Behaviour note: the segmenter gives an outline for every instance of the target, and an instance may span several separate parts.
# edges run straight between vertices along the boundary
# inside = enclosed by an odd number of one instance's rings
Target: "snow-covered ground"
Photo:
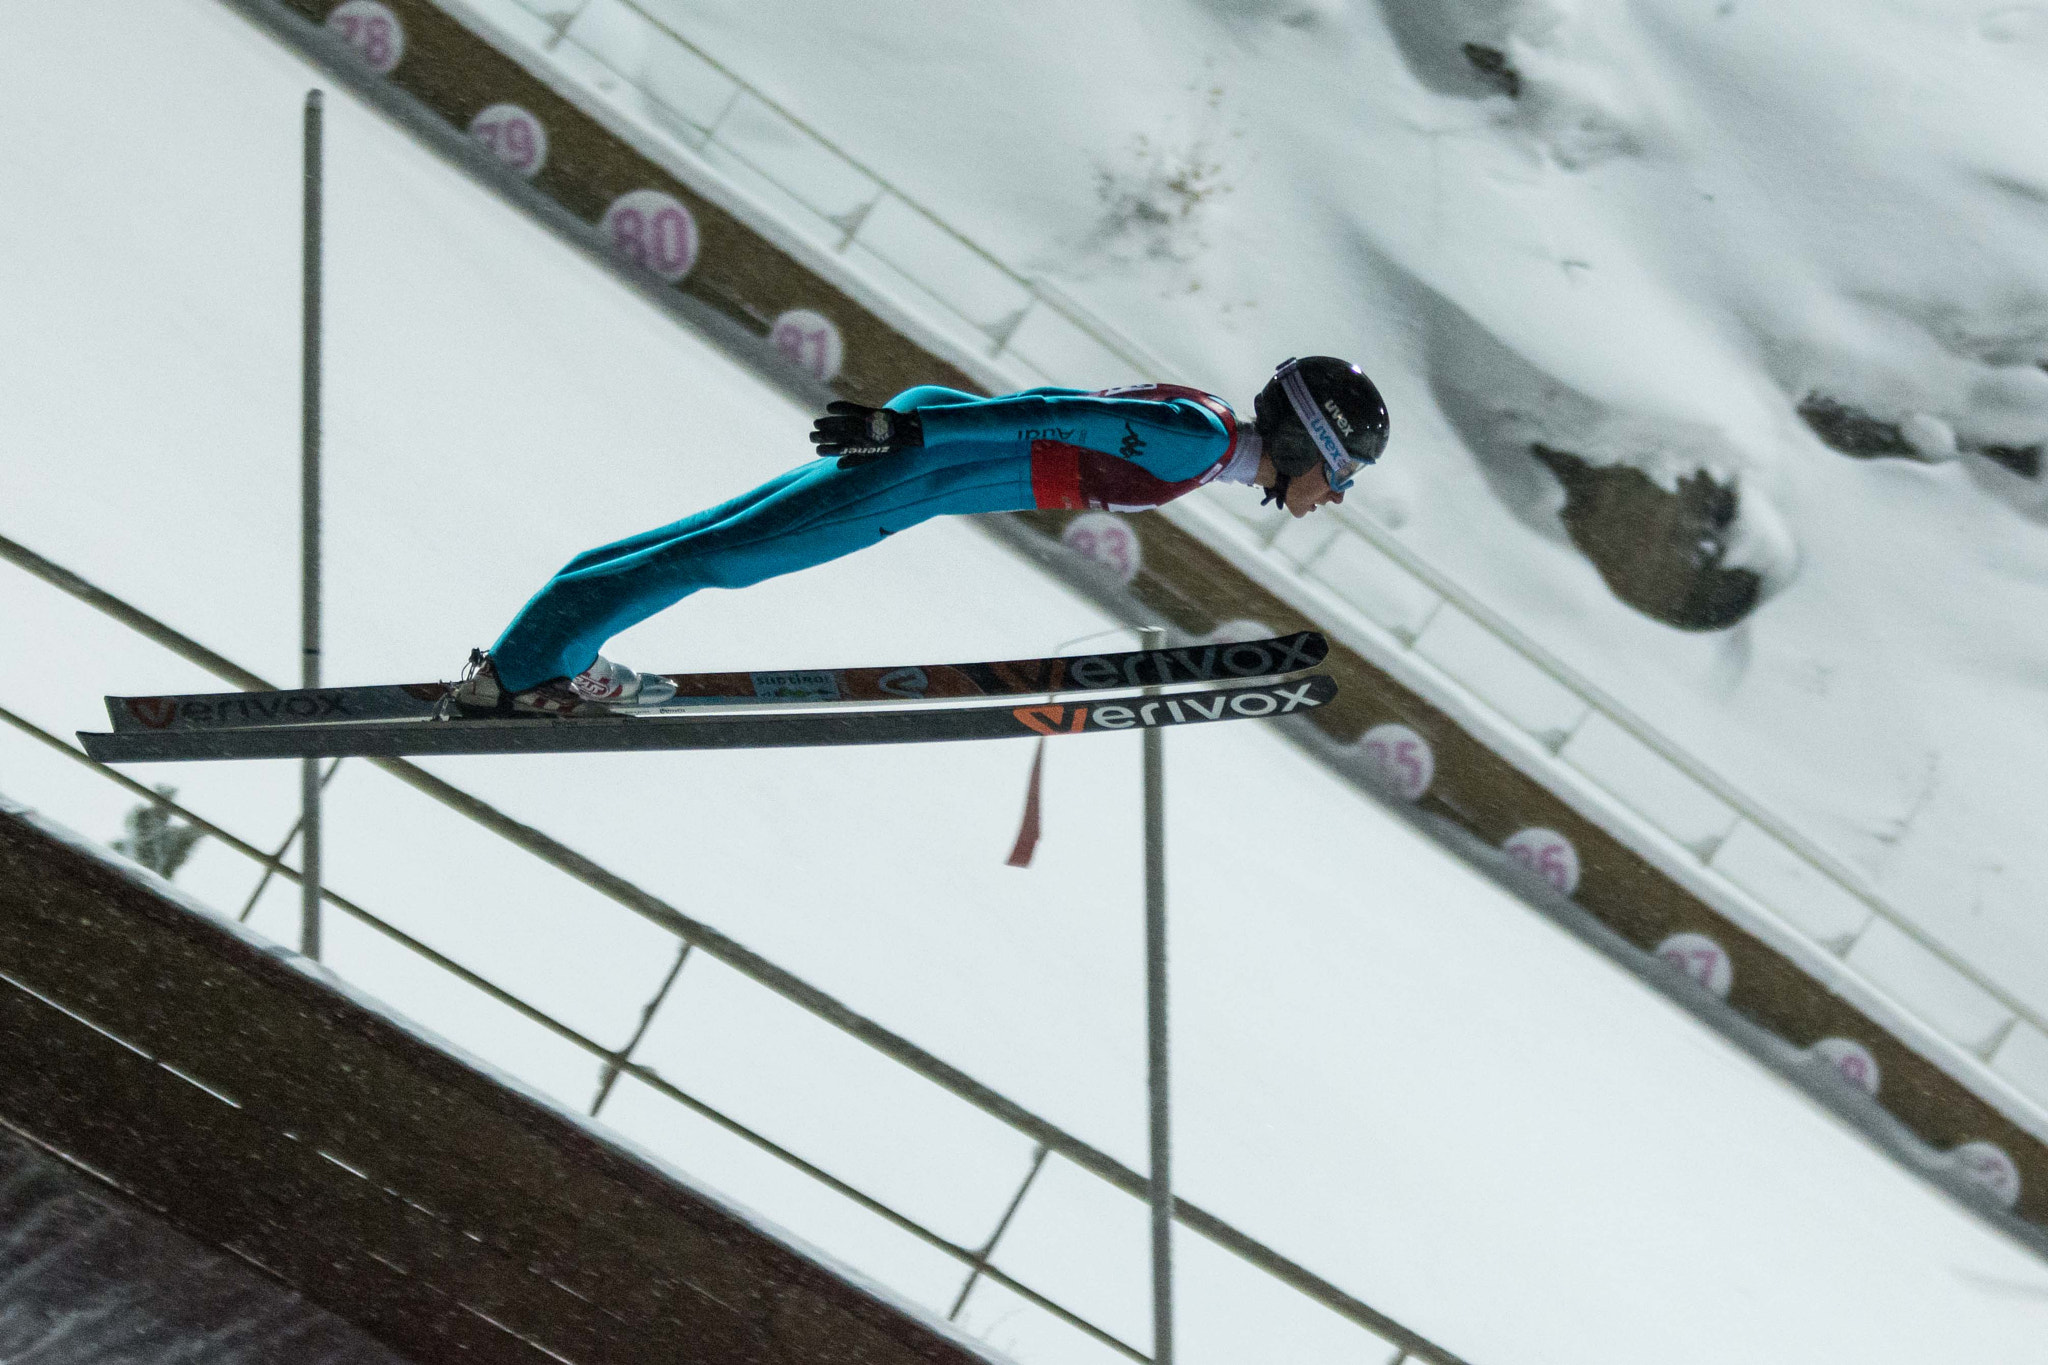
[[[2048,1271],[1689,1019],[1254,725],[1177,733],[1169,743],[1179,1171],[1184,1194],[1475,1362],[2048,1360]],[[283,680],[296,666],[297,109],[310,74],[209,0],[0,8],[0,387],[10,419],[0,463],[0,528],[246,664]],[[377,680],[447,673],[569,552],[734,491],[802,456],[806,418],[597,269],[339,97],[330,102],[329,678]],[[598,858],[1134,1166],[1144,1161],[1135,741],[1109,737],[1052,749],[1039,866],[1005,869],[1029,746],[438,762],[437,771]],[[638,1055],[673,1079],[965,1243],[984,1238],[1029,1157],[1022,1139],[886,1066],[709,959],[693,957]],[[623,1042],[675,952],[666,936],[359,764],[332,786],[328,863],[336,888],[610,1045]],[[964,525],[936,523],[827,570],[697,600],[621,639],[621,657],[687,667],[789,666],[1027,653],[1110,624]],[[959,1287],[958,1267],[722,1139],[642,1085],[623,1084],[604,1113],[625,1134],[941,1313]],[[0,703],[60,732],[99,725],[98,694],[211,687],[202,675],[13,569],[0,569]],[[1143,1213],[1054,1161],[1024,1205],[997,1262],[1143,1345]],[[338,918],[330,928],[332,965],[420,1020],[568,1103],[586,1105],[598,1078],[590,1060]],[[1185,1358],[1377,1359],[1349,1330],[1183,1238]],[[294,813],[296,768],[267,763],[139,770],[258,843],[279,838]],[[93,835],[114,836],[128,797],[10,731],[0,731],[0,788]],[[962,1320],[1029,1364],[1108,1357],[998,1293],[977,1289]],[[179,880],[230,911],[255,882],[249,866],[207,844]],[[1322,836],[1280,857],[1258,811],[1316,809]],[[253,923],[289,937],[296,898],[274,892]]]
[[[2033,814],[2048,783],[2046,498],[2014,465],[2048,441],[2048,153],[2048,5],[1897,0],[1581,0],[1191,1],[1117,9],[1071,2],[933,12],[924,4],[734,6],[699,0],[640,3],[1003,260],[1051,279],[1196,381],[1244,398],[1282,355],[1323,350],[1361,359],[1394,410],[1394,447],[1343,514],[1377,519],[1598,685],[1870,877],[1880,894],[2024,1000],[2048,1005],[2048,849]],[[1732,631],[1686,635],[1625,607],[1564,535],[1559,482],[1528,453],[1533,443],[1643,470],[1666,489],[1702,470],[1739,493],[1722,563],[1763,575],[1763,603]],[[1825,445],[1796,409],[1816,395],[1869,416],[1865,438],[1902,453],[1863,461]]]

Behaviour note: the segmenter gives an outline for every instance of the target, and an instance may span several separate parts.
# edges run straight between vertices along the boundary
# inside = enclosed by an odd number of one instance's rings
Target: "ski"
[[[669,675],[679,692],[661,711],[799,703],[886,702],[1000,697],[1106,691],[1186,683],[1217,683],[1293,675],[1320,665],[1328,653],[1324,636],[1311,631],[1239,643],[1208,644],[1158,650],[953,664]],[[430,683],[105,699],[114,732],[181,732],[365,722],[422,722],[440,718],[452,684]]]
[[[1304,678],[1090,702],[915,704],[892,709],[864,711],[812,704],[778,712],[584,717],[462,718],[438,721],[367,722],[181,730],[166,729],[78,735],[88,755],[103,762],[362,756],[558,753],[863,745],[1099,733],[1295,714],[1322,706],[1336,694],[1336,683],[1325,674]]]

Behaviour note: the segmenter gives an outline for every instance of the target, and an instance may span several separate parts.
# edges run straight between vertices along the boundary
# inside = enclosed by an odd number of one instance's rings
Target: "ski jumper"
[[[513,692],[587,669],[609,638],[705,587],[738,588],[844,556],[937,515],[1048,509],[1142,510],[1156,507],[1210,481],[1228,464],[1239,443],[1236,415],[1220,398],[1176,385],[1143,385],[1096,392],[1042,387],[988,400],[932,385],[913,388],[889,400],[888,409],[918,412],[925,444],[844,468],[832,457],[813,459],[733,499],[670,524],[585,552],[565,565],[523,608],[489,652],[502,685]]]

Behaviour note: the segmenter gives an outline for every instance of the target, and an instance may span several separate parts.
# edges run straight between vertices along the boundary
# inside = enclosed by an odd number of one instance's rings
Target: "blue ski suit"
[[[934,516],[1052,508],[1138,510],[1155,507],[1211,480],[1229,463],[1240,442],[1237,417],[1220,398],[1178,385],[1143,385],[1097,392],[1043,387],[987,400],[934,385],[912,388],[890,400],[889,409],[919,412],[924,445],[843,469],[835,458],[816,458],[728,501],[665,526],[581,553],[561,569],[521,610],[490,651],[501,685],[516,691],[587,669],[610,637],[705,587],[738,588],[850,554]]]

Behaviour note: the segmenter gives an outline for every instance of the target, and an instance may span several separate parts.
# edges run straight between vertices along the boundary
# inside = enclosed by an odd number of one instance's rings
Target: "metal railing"
[[[908,1040],[577,852],[402,759],[364,759],[676,936],[679,954],[626,1045],[613,1050],[325,886],[321,901],[421,957],[603,1064],[602,1078],[589,1112],[599,1114],[620,1075],[631,1076],[965,1266],[968,1274],[953,1309],[956,1316],[978,1279],[987,1278],[1133,1361],[1150,1361],[1141,1350],[999,1269],[991,1258],[1049,1154],[1058,1154],[1080,1169],[1143,1202],[1149,1182],[1108,1154],[1008,1099]],[[962,1246],[683,1090],[632,1056],[691,954],[703,952],[1029,1138],[1034,1159],[990,1237],[979,1247]],[[1172,1204],[1175,1221],[1385,1342],[1400,1360],[1465,1365],[1457,1356],[1195,1204],[1176,1196]],[[273,690],[263,678],[11,539],[0,535],[0,557],[223,680],[247,690]],[[299,883],[299,873],[284,861],[292,840],[269,852],[108,766],[13,711],[0,707],[0,721],[180,818],[257,864],[264,875]]]
[[[1652,731],[1617,701],[1611,713],[1601,703],[1612,699],[1588,681],[1583,692],[1569,687],[1570,669],[1539,648],[1522,658],[1537,668],[1550,658],[1559,673],[1543,670],[1578,698],[1581,710],[1571,724],[1538,733],[1457,677],[1442,658],[1429,653],[1430,630],[1452,607],[1486,629],[1493,614],[1445,593],[1414,629],[1400,631],[1364,615],[1329,588],[1272,557],[1253,530],[1209,508],[1168,509],[1180,522],[1199,524],[1203,541],[1276,594],[1287,595],[1308,616],[1414,690],[1443,706],[1467,727],[1491,735],[1495,749],[1612,831],[1661,870],[1886,1027],[2036,1138],[2048,1143],[2048,1101],[2022,1090],[1989,1064],[2022,1023],[2048,1033],[2043,1014],[1933,938],[1886,903],[1829,854],[1801,840],[1785,823],[1753,806],[1738,804],[1728,783],[1693,780],[1729,809],[1728,822],[1707,848],[1690,843],[1632,804],[1628,796],[1572,760],[1570,742],[1594,716],[1603,717],[1662,758],[1679,751],[1667,741],[1653,746]],[[1879,921],[1889,925],[2005,1011],[1980,1044],[1958,1041],[1933,1022],[1924,1009],[1849,961],[1851,952]],[[1803,929],[1772,898],[1722,868],[1719,858],[1745,824],[1778,841],[1791,856],[1862,906],[1868,918],[1851,934],[1828,941]]]
[[[588,1113],[597,1118],[619,1075],[631,1076],[970,1268],[954,1310],[957,1314],[976,1278],[990,1278],[1135,1362],[1149,1359],[1142,1352],[989,1264],[996,1237],[977,1250],[959,1246],[915,1220],[826,1171],[663,1078],[657,1071],[632,1061],[630,1056],[678,975],[691,945],[685,942],[661,988],[643,1009],[641,1024],[625,1047],[612,1050],[324,885],[319,899],[604,1064],[604,1079]],[[185,805],[131,779],[5,707],[0,707],[0,721],[106,778],[262,866],[264,872],[303,886],[300,872]],[[1012,1214],[1050,1149],[1037,1147],[1030,1174],[1009,1205]],[[1007,1213],[995,1233],[998,1238],[1010,1219]]]
[[[1890,905],[1840,858],[1755,801],[1620,701],[1422,559],[1413,549],[1367,519],[1351,518],[1345,522],[1440,600],[1414,635],[1390,629],[1410,650],[1422,652],[1445,604],[1457,609],[1585,704],[1574,726],[1538,737],[1564,764],[1571,761],[1563,752],[1591,717],[1602,716],[1731,809],[1734,819],[1699,860],[1706,868],[1744,822],[1777,841],[1879,919],[1887,921],[1944,964],[1973,981],[2015,1016],[2048,1033],[2048,1014],[2023,1001]],[[1612,795],[1626,803],[1628,796],[1601,784]],[[1853,946],[1854,938],[1843,941],[1838,956]]]
[[[1962,1056],[1987,1064],[2019,1021],[2048,1035],[2048,1013],[2028,1002],[1888,901],[1845,861],[1800,831],[1461,586],[1369,516],[1346,514],[1342,528],[1366,542],[1413,586],[1435,596],[1438,606],[1417,629],[1378,620],[1341,598],[1341,613],[1354,613],[1375,628],[1343,630],[1324,594],[1305,594],[1293,571],[1261,576],[1269,589],[1300,607],[1316,596],[1314,615],[1377,663],[1407,664],[1425,655],[1429,630],[1451,607],[1583,706],[1576,721],[1561,732],[1535,736],[1487,701],[1483,680],[1461,676],[1439,657],[1420,675],[1429,695],[1490,728],[1537,741],[1550,764],[1606,795],[1610,820],[1643,851],[1645,829],[1672,840],[1691,854],[1690,865],[1669,868],[1777,944],[1792,942],[1806,961],[1831,960],[1885,1004],[1887,1014],[1916,1021],[1920,1035],[1941,1040]],[[582,90],[578,104],[633,118],[633,113],[559,64],[564,49],[574,49],[580,65],[599,63],[631,87],[638,80],[599,45],[585,45],[583,21],[627,16],[681,50],[730,88],[704,120],[668,105],[656,135],[697,156],[694,176],[733,177],[705,155],[739,165],[830,228],[804,233],[802,223],[781,224],[886,295],[894,282],[863,274],[849,254],[859,247],[918,290],[912,311],[942,310],[944,324],[978,343],[951,357],[995,387],[1072,377],[1048,373],[1016,344],[1034,313],[1052,317],[1133,376],[1173,379],[1175,369],[1047,281],[1016,270],[687,37],[641,0],[556,1],[528,11],[547,14],[554,37],[537,55]],[[1592,717],[1598,715],[1731,811],[1729,825],[1704,849],[1681,839],[1619,784],[1577,766],[1564,749]],[[1948,1038],[1920,1006],[1849,968],[1845,959],[1873,924],[1881,921],[1977,989],[2010,1017],[1980,1042]],[[1865,908],[1870,918],[1853,934],[1831,943],[1799,928],[1799,917],[1715,863],[1743,824],[1772,840],[1823,882]],[[982,318],[920,261],[873,242],[867,230],[886,207],[913,215],[932,239],[947,244],[1018,295],[1019,306]],[[836,203],[780,169],[749,142],[725,132],[745,105],[757,107],[779,124],[778,134],[802,139],[848,173]],[[2038,1136],[2048,1141],[2048,1106],[1982,1064],[1966,1079]],[[1213,544],[1236,538],[1218,534],[1219,516],[1176,506],[1168,513]],[[455,15],[489,25],[489,8],[524,0],[435,0]],[[866,197],[847,199],[844,184],[866,184]],[[754,194],[757,211],[773,215],[777,207]],[[1266,536],[1258,551],[1284,564]],[[662,93],[642,87],[640,95],[659,102]],[[1023,376],[1003,372],[1006,365],[1027,367]]]
[[[580,105],[631,118],[640,131],[697,156],[700,169],[745,196],[730,171],[734,165],[806,211],[807,221],[796,223],[783,214],[777,226],[795,230],[805,246],[834,256],[841,270],[877,266],[901,279],[865,279],[887,301],[906,282],[924,295],[912,315],[927,318],[935,305],[957,341],[969,337],[962,367],[987,374],[993,365],[1021,365],[1036,378],[1047,378],[1045,353],[1033,354],[1020,345],[1042,317],[1059,335],[1044,339],[1052,347],[1080,345],[1135,376],[1164,374],[1170,367],[1046,280],[1020,272],[676,30],[639,0],[584,0],[535,6],[524,0],[432,0],[435,4],[506,43],[548,60],[571,87],[560,91]],[[578,24],[592,16],[629,16],[687,52],[722,88],[699,90],[706,103],[694,112],[679,109],[656,92],[641,90],[662,111],[654,124],[576,78],[573,67],[599,66],[637,90],[634,73],[619,70],[609,53],[591,45]],[[864,193],[828,202],[763,159],[759,146],[729,130],[751,117],[769,124],[769,141],[791,132],[850,174]],[[966,262],[983,275],[984,307],[977,310],[958,299],[958,288],[932,278],[933,263],[940,257]],[[492,16],[509,4],[545,21],[552,35],[538,51],[509,34]],[[922,251],[891,245],[876,227],[907,215]],[[707,155],[717,157],[727,170],[703,161]],[[560,62],[573,53],[571,68]]]

